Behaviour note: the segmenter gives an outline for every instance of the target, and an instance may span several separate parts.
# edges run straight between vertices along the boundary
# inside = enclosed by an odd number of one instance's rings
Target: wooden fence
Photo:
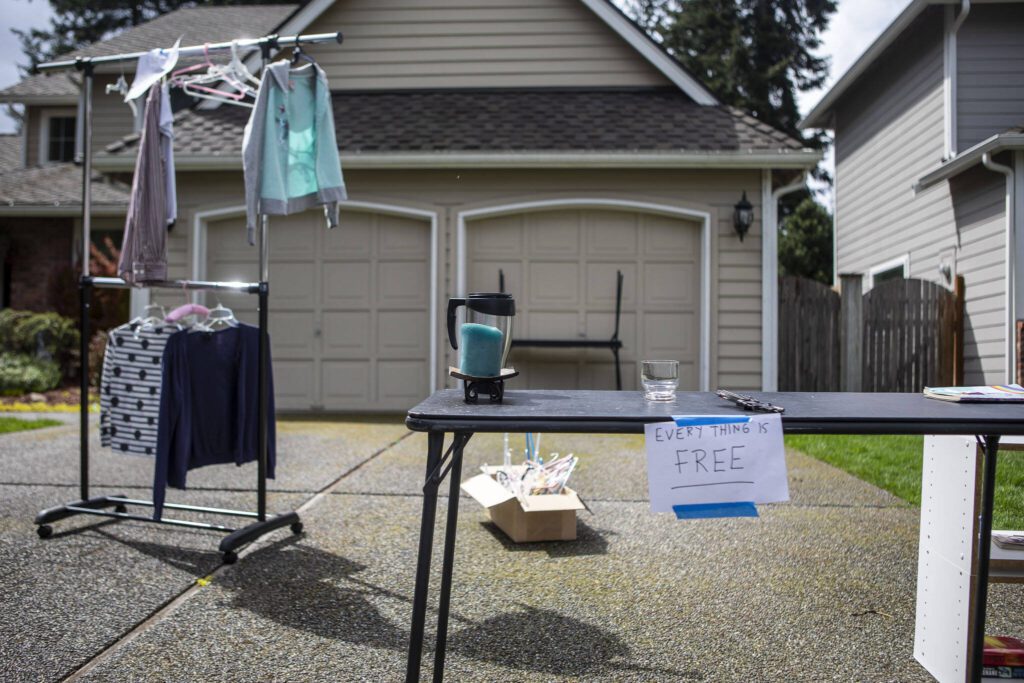
[[[779,287],[779,389],[785,391],[840,391],[840,296],[831,288],[816,281],[794,276],[781,276]]]
[[[898,279],[880,283],[863,296],[863,391],[919,392],[926,386],[948,386],[956,384],[954,359],[957,336],[958,319],[962,314],[956,295],[940,285],[918,279]]]
[[[920,392],[924,387],[963,384],[963,280],[959,278],[954,292],[934,283],[913,279],[902,279],[880,283],[864,296],[859,296],[859,278],[853,278],[857,285],[844,302],[837,292],[822,284],[798,277],[782,276],[779,288],[779,389],[785,391],[821,391]],[[841,330],[846,330],[846,348]]]

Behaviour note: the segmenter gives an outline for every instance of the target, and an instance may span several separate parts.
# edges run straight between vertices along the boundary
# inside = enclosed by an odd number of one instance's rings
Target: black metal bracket
[[[423,489],[426,492],[429,488],[438,486],[450,472],[454,460],[451,459],[452,454],[457,450],[461,451],[472,437],[472,433],[468,432],[455,432],[452,442],[441,458],[433,471],[427,476]]]
[[[488,395],[491,403],[502,403],[504,392],[504,380],[500,379],[484,379],[480,380],[464,380],[464,399],[466,403],[478,403],[480,394]]]

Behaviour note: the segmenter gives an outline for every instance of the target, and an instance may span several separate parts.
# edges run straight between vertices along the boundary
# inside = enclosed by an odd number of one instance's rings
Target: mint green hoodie
[[[329,226],[334,228],[338,222],[338,202],[346,200],[347,195],[342,175],[335,133],[330,91],[324,71],[315,63],[292,69],[288,59],[272,63],[265,69],[252,114],[245,128],[243,140],[243,158],[249,243],[254,244],[257,215],[286,215],[303,211],[318,205],[326,206]]]

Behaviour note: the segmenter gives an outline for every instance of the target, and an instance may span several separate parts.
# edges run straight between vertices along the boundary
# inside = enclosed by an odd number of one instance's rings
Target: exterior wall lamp
[[[754,213],[752,204],[748,201],[745,190],[744,190],[740,201],[734,207],[734,227],[738,235],[741,242],[742,242],[746,234],[750,229],[754,220]]]

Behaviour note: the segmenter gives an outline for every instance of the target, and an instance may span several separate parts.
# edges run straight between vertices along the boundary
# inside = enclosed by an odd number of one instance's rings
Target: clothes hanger
[[[231,42],[231,52],[232,58],[229,65],[240,81],[248,82],[258,88],[261,84],[261,80],[251,73],[239,56],[238,49],[238,41],[236,40]]]
[[[226,78],[224,68],[213,63],[209,55],[209,43],[204,45],[204,62],[175,71],[171,78],[171,83],[193,97],[253,108],[253,104],[243,101],[248,94],[254,94],[249,87],[241,83],[236,79]],[[225,80],[229,81],[229,85],[239,84],[244,92],[231,92],[205,86],[200,83],[220,82]],[[204,72],[193,76],[185,75],[198,71]]]
[[[207,327],[212,330],[224,329],[228,327],[237,327],[239,323],[231,309],[225,307],[218,301],[217,306],[209,311],[206,320]]]
[[[125,75],[122,61],[121,66],[121,73],[119,78],[114,84],[107,84],[105,90],[106,94],[119,94],[125,99],[130,89]],[[134,119],[138,119],[138,105],[136,100],[126,100]]]
[[[303,50],[300,42],[296,38],[296,42],[293,51],[291,61],[291,66],[294,67],[298,64],[300,60],[304,60],[314,65],[317,64],[316,60],[309,54]]]

